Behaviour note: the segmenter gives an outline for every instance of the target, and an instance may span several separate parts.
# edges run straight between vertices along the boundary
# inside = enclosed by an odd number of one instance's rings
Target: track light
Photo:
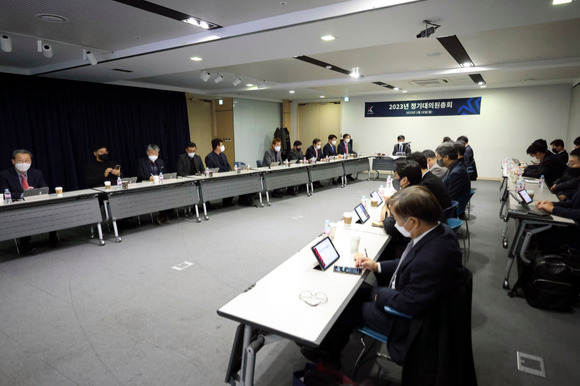
[[[420,32],[416,37],[419,38],[427,38],[432,35],[435,31],[436,29],[440,27],[440,25],[435,24],[427,20],[424,20],[425,25],[425,29],[421,31]]]
[[[218,74],[214,80],[214,81],[216,84],[219,83],[224,80],[224,76],[220,73],[218,73]]]
[[[5,52],[11,52],[12,50],[12,44],[11,39],[9,36],[5,35],[1,35],[0,40],[0,42],[1,50]]]
[[[266,82],[267,81],[263,80],[262,81],[258,83],[257,87],[259,88],[257,89],[262,89],[266,88]]]
[[[89,50],[83,49],[83,59],[88,60],[91,65],[96,65],[98,62],[94,54]]]
[[[360,78],[359,67],[353,67],[351,73],[348,75],[351,77],[357,79],[355,78]]]
[[[233,83],[232,81],[233,86],[237,87],[242,82],[241,77],[237,77],[239,78],[234,79]]]
[[[200,74],[200,78],[205,82],[206,82],[210,79],[211,75],[211,73],[207,71],[202,71]]]
[[[42,40],[37,40],[37,51],[42,53],[46,58],[51,58],[53,55],[52,47],[48,44],[42,42]]]

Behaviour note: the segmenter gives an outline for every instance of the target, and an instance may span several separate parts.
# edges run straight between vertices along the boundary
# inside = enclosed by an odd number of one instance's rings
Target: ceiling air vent
[[[410,81],[409,83],[416,86],[429,87],[437,87],[441,86],[446,85],[451,82],[447,79],[425,79],[423,80],[418,80]]]

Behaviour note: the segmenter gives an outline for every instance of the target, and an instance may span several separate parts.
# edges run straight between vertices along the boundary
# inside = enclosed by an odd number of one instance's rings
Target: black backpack
[[[522,287],[527,301],[532,307],[562,311],[568,311],[578,299],[579,293],[579,288],[575,277],[570,266],[564,258],[558,255],[547,255],[545,256],[538,256],[531,261],[524,269],[522,274],[508,295],[513,298],[518,288]]]

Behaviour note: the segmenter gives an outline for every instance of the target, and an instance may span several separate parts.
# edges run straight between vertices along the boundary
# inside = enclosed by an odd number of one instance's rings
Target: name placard
[[[398,101],[392,102],[365,102],[365,118],[382,117],[392,117],[441,116],[464,115],[479,115],[481,110],[481,105],[482,97],[474,97],[470,98],[447,98],[428,100]]]

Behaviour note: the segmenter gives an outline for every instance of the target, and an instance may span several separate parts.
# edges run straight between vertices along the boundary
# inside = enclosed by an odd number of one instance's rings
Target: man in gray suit
[[[200,156],[196,154],[196,144],[193,142],[188,142],[185,149],[186,153],[179,155],[177,160],[176,167],[177,175],[183,177],[200,173],[201,175],[204,171],[204,167],[203,162]]]
[[[435,152],[431,150],[425,150],[421,153],[423,153],[427,159],[428,166],[429,170],[430,171],[436,176],[441,179],[445,174],[447,172],[447,168],[438,164]]]
[[[402,155],[402,153],[407,156],[411,154],[411,148],[409,143],[405,142],[405,137],[404,135],[400,135],[397,137],[398,143],[394,145],[394,149],[393,150],[392,155]]]
[[[262,166],[267,167],[265,166],[270,166],[272,162],[277,162],[282,163],[281,148],[281,140],[278,138],[274,138],[272,142],[271,148],[265,152],[264,157],[262,162]]]

